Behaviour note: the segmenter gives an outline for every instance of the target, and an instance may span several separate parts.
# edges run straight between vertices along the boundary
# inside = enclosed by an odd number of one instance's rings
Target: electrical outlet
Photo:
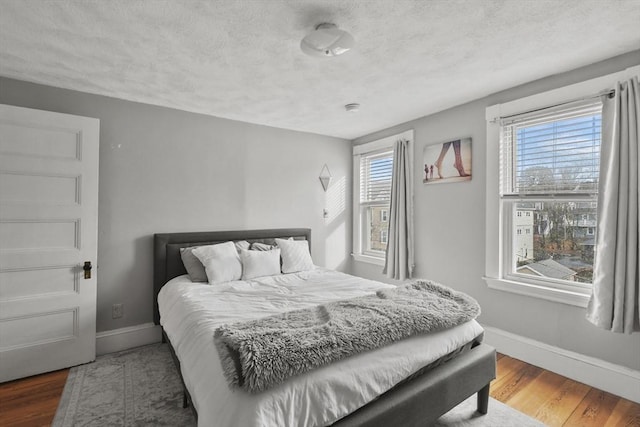
[[[124,309],[123,304],[113,304],[112,309],[112,317],[113,319],[122,318],[123,316],[123,311]]]

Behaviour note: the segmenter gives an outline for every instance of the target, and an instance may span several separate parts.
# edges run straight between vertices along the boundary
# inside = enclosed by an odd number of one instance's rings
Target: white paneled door
[[[95,359],[96,291],[99,120],[95,119],[4,105],[0,105],[0,382],[85,363]],[[84,263],[90,263],[93,268],[85,276]]]

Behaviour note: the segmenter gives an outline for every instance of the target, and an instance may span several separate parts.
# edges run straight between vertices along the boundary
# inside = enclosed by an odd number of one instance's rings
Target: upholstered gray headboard
[[[157,302],[157,296],[161,288],[171,279],[186,273],[180,254],[180,248],[201,245],[243,240],[250,242],[260,242],[273,244],[275,238],[287,238],[292,237],[297,240],[307,240],[311,249],[311,230],[306,228],[289,229],[243,230],[199,232],[167,233],[154,234],[154,320],[155,324],[159,324],[160,317]]]

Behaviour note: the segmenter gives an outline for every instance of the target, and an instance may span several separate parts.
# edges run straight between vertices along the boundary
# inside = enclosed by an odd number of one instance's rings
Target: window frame
[[[597,201],[593,191],[589,192],[572,193],[566,190],[552,190],[545,192],[536,189],[531,193],[515,191],[511,188],[515,185],[515,178],[513,182],[509,182],[503,190],[508,194],[502,196],[500,202],[504,209],[505,223],[501,230],[503,234],[502,244],[505,249],[503,256],[503,277],[518,282],[530,283],[532,275],[519,271],[517,264],[518,260],[517,249],[514,245],[519,237],[525,235],[522,228],[515,218],[522,218],[527,216],[518,207],[518,203],[539,203],[548,205],[552,203],[592,203]],[[582,294],[590,295],[592,288],[592,284],[571,280],[534,275],[533,283],[542,286]],[[575,112],[577,107],[582,114],[588,109],[588,117],[597,112],[601,115],[602,111],[602,103],[595,99],[588,100],[558,108],[550,113],[545,111],[545,120],[558,121],[567,120],[567,111]],[[516,159],[504,159],[504,165],[513,169],[506,172],[502,171],[503,176],[515,177],[518,173],[515,167]],[[519,148],[515,145],[507,151],[514,152]],[[579,218],[586,219],[587,214],[579,214]],[[516,222],[510,224],[507,218]],[[500,149],[505,150],[500,141]],[[516,133],[510,129],[508,134]],[[538,119],[534,117],[535,122],[540,123]],[[511,143],[516,144],[515,138]],[[579,273],[575,272],[574,277]]]
[[[592,287],[588,284],[558,280],[520,274],[510,274],[507,263],[511,261],[512,242],[508,238],[516,233],[505,233],[509,226],[513,228],[513,209],[510,205],[515,206],[516,201],[508,201],[500,197],[500,117],[519,114],[529,111],[546,108],[593,96],[614,87],[617,81],[627,78],[640,72],[640,65],[622,71],[501,104],[492,105],[486,108],[486,169],[487,173],[486,188],[486,209],[485,274],[483,278],[489,288],[528,296],[580,307],[587,307]]]
[[[388,206],[386,223],[388,224],[390,212],[390,207],[388,203],[367,202],[362,204],[360,201],[360,160],[361,156],[394,148],[394,144],[397,140],[403,138],[413,142],[413,129],[402,132],[370,142],[353,146],[353,218],[352,257],[357,261],[368,263],[381,266],[385,264],[385,251],[370,250],[364,242],[364,237],[366,233],[367,222],[363,209],[375,206]]]

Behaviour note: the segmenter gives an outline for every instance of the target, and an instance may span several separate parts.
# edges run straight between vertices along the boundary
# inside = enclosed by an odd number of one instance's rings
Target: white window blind
[[[597,193],[601,134],[601,115],[602,105],[599,99],[591,101],[514,116],[501,121],[501,194],[503,198],[518,198],[529,195],[552,197],[578,195],[593,195]]]
[[[362,154],[360,158],[360,203],[389,201],[391,196],[391,187],[393,160],[393,150],[387,150],[380,152]]]

